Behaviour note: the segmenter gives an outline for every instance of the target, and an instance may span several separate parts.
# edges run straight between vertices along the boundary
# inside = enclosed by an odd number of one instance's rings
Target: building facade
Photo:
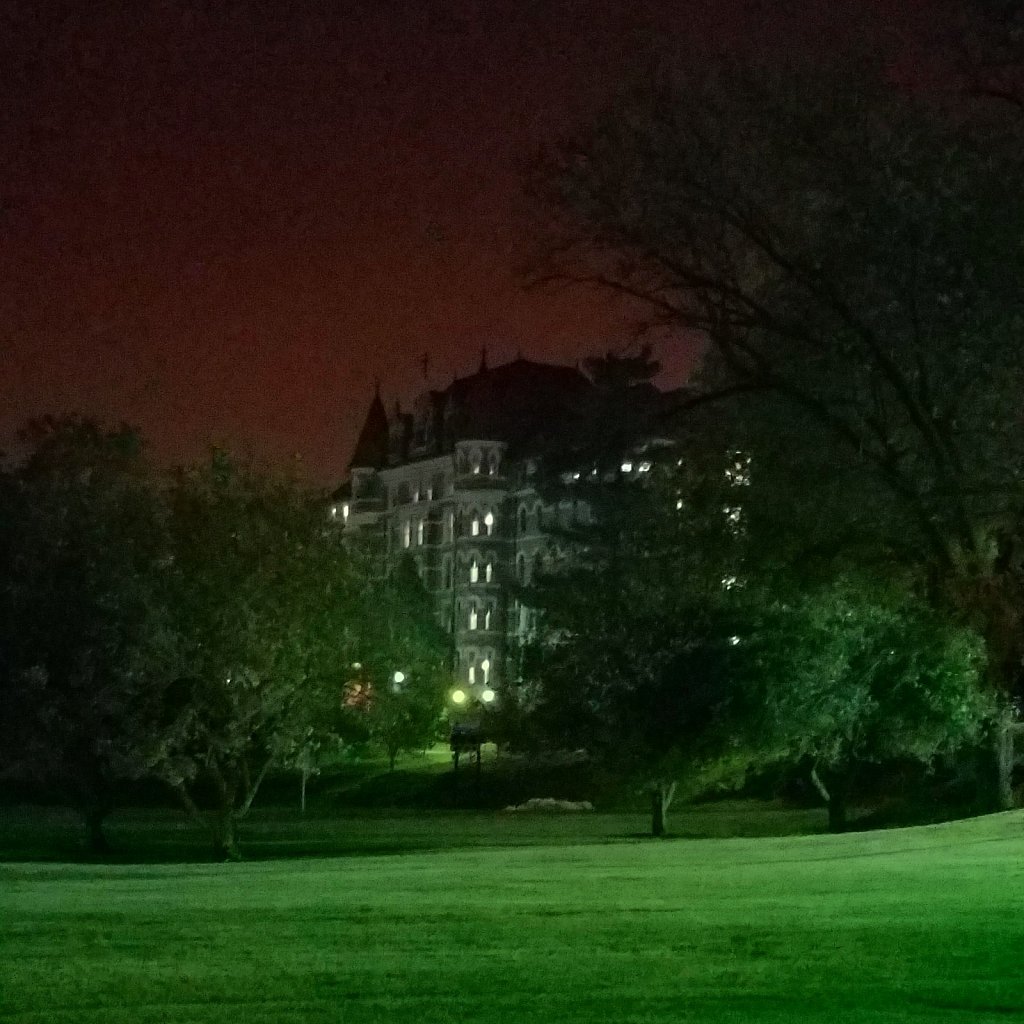
[[[389,416],[378,394],[374,396],[350,465],[348,481],[332,496],[331,517],[349,534],[375,539],[387,564],[409,556],[434,603],[438,620],[452,636],[454,678],[467,687],[498,690],[513,668],[509,656],[531,632],[531,611],[517,595],[553,554],[559,530],[589,521],[589,504],[568,485],[555,494],[540,485],[567,450],[576,448],[595,412],[595,386],[577,369],[521,359],[454,381],[447,389],[422,393],[408,413],[396,406]],[[567,485],[597,467],[561,471]],[[623,463],[622,468],[639,474],[643,461]],[[648,385],[650,395],[661,395]]]

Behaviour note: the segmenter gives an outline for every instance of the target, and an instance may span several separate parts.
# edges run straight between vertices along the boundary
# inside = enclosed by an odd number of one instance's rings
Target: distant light
[[[338,514],[338,506],[334,504],[331,508],[331,514],[332,518],[336,518]]]
[[[362,667],[362,663],[357,661],[358,662],[353,662],[351,666],[353,670],[360,670]]]
[[[347,522],[350,512],[350,507],[348,503],[342,505],[342,513],[343,519]]]
[[[734,635],[729,638],[730,645],[734,646],[739,645],[741,641],[739,636]]]
[[[457,705],[461,705],[465,703],[467,699],[467,695],[465,691],[461,689],[455,689],[450,695],[453,703]]]
[[[392,679],[396,684],[400,684],[405,681],[406,678],[405,673],[400,670],[394,672]]]
[[[682,498],[677,498],[675,508],[676,506],[676,510],[682,510],[684,506],[684,502]]]
[[[621,472],[626,473],[632,472],[633,468],[633,463],[630,461],[624,461],[621,465]]]
[[[490,703],[494,701],[495,697],[495,692],[489,688],[485,688],[481,694],[481,700],[485,703]]]
[[[637,468],[639,473],[645,473],[650,471],[652,467],[652,463],[647,460],[640,462]]]

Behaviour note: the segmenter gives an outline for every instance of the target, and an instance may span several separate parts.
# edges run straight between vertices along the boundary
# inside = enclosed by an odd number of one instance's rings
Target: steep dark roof
[[[349,468],[370,468],[379,469],[387,464],[389,432],[388,418],[379,391],[375,393],[359,436]]]
[[[581,371],[570,367],[539,363],[519,358],[509,363],[454,381],[442,396],[448,407],[446,447],[461,439],[488,439],[505,441],[516,454],[544,443],[561,431],[582,397],[593,388]]]

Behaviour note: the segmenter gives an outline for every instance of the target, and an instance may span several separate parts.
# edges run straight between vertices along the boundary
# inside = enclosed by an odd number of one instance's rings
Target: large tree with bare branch
[[[806,504],[808,490],[825,499],[839,487],[860,497],[831,514],[827,526],[840,537],[854,519],[885,555],[916,565],[932,599],[973,626],[986,638],[992,686],[1007,698],[998,736],[1001,803],[1011,803],[1011,698],[1019,692],[1024,641],[1024,425],[1021,420],[1024,241],[1024,148],[1013,124],[949,113],[891,88],[868,68],[839,75],[813,68],[721,65],[700,74],[666,72],[624,95],[588,132],[554,150],[533,183],[545,211],[539,279],[610,289],[645,303],[652,321],[703,334],[709,346],[694,403],[716,395],[736,397],[737,420],[762,467],[808,464],[792,500]]]

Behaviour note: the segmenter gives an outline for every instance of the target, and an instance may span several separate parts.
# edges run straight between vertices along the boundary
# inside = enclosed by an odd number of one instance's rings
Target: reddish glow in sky
[[[784,24],[776,5],[724,0],[608,0],[284,3],[13,1],[0,14],[0,432],[0,448],[30,415],[73,411],[139,425],[163,460],[192,459],[217,442],[279,465],[298,453],[312,478],[326,483],[341,477],[377,377],[388,399],[410,397],[424,386],[422,355],[430,353],[429,383],[438,387],[474,369],[486,344],[492,364],[515,356],[570,362],[627,338],[635,315],[586,293],[553,295],[523,292],[513,272],[523,244],[516,169],[537,144],[585,119],[650,38],[663,38],[695,55],[755,40],[802,39],[807,46],[824,32],[849,30],[850,13],[839,27],[833,3],[790,5]],[[679,339],[661,353],[678,378],[692,360],[692,344]],[[850,8],[876,24],[888,5],[866,3]]]

